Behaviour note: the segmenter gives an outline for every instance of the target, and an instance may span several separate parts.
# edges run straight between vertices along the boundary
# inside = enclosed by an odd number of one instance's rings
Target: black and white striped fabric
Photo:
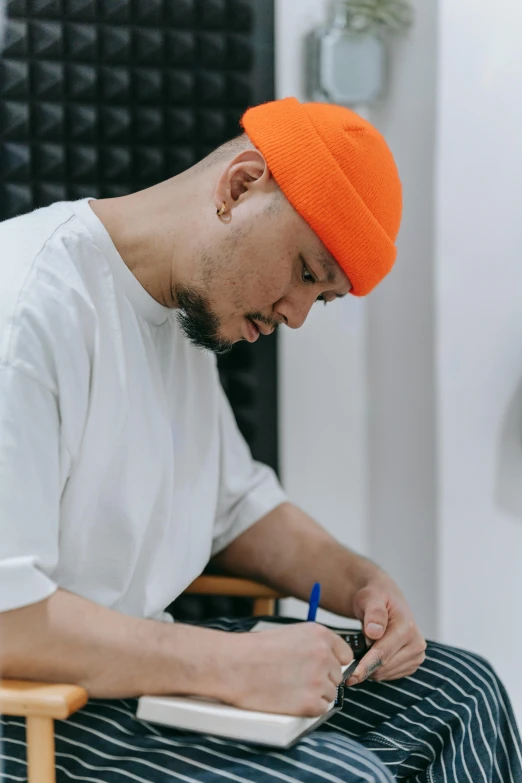
[[[503,686],[489,664],[475,654],[429,642],[426,661],[414,675],[394,682],[380,683],[369,681],[348,690],[343,711],[289,751],[275,752],[202,735],[188,734],[135,719],[136,700],[93,701],[66,721],[55,722],[57,783],[171,783],[269,782],[387,783],[397,780],[419,783],[522,783],[522,756],[520,739],[511,706]],[[24,721],[6,716],[0,719],[3,733],[1,755],[3,766],[2,781],[26,781]],[[231,631],[249,630],[253,620],[219,620],[208,625]]]

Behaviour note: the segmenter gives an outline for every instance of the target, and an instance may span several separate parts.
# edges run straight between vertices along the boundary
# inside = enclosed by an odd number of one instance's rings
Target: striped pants
[[[419,783],[522,783],[522,762],[521,745],[511,706],[503,686],[489,664],[475,654],[429,642],[425,663],[410,677],[391,682],[368,681],[347,690],[343,711],[288,751],[275,752],[207,736],[188,734],[135,719],[136,700],[90,701],[86,707],[66,721],[55,722],[57,783],[171,783],[270,782],[386,783],[397,780]],[[1,716],[0,781],[26,781],[24,721]],[[208,625],[232,631],[248,630],[253,621],[220,620]]]

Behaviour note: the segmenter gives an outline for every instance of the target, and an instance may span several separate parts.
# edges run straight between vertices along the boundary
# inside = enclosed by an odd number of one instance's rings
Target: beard
[[[223,354],[229,352],[235,344],[220,335],[221,321],[213,311],[208,300],[204,295],[192,288],[184,287],[179,287],[174,291],[179,309],[177,315],[179,323],[185,336],[197,347],[205,349],[217,354]],[[263,323],[272,327],[273,332],[277,331],[279,324],[274,319],[268,318],[261,313],[255,312],[245,316],[246,318]]]
[[[207,299],[201,294],[195,290],[187,287],[178,287],[175,293],[178,306],[178,321],[186,337],[196,346],[210,351],[217,354],[223,354],[229,352],[234,344],[220,336],[220,321],[213,311]]]

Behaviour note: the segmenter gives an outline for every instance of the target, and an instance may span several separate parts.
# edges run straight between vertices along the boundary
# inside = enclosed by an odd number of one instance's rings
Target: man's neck
[[[184,214],[190,201],[188,182],[182,175],[139,192],[122,197],[90,201],[90,207],[103,224],[126,265],[152,297],[166,307],[176,307],[175,294],[176,285],[183,274],[183,266],[191,262],[191,226]]]

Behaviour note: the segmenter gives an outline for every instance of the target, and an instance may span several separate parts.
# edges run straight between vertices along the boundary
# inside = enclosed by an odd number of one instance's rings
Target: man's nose
[[[288,297],[283,298],[277,302],[274,308],[280,319],[282,319],[286,325],[293,329],[298,329],[303,325],[315,300],[315,296],[311,297],[310,296],[304,297],[300,296],[299,298],[295,297],[294,298]]]

